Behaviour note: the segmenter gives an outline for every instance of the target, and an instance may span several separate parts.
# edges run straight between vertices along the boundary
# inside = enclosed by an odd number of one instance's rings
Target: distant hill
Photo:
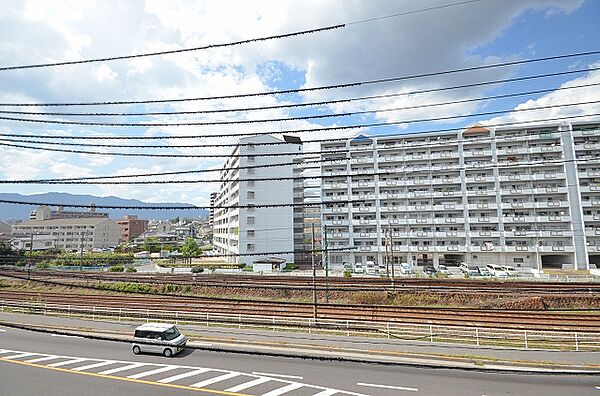
[[[0,193],[0,199],[5,200],[46,203],[55,203],[88,205],[91,203],[101,206],[105,205],[110,206],[194,206],[186,203],[150,203],[132,199],[125,199],[113,196],[105,197],[101,197],[90,195],[76,195],[65,193],[50,192],[42,194],[24,195],[13,193]],[[162,220],[173,219],[177,217],[194,218],[208,216],[209,211],[200,209],[180,210],[142,210],[102,209],[100,208],[96,211],[107,213],[111,219],[119,219],[126,215],[137,215],[141,219],[153,219]],[[0,203],[0,220],[18,219],[19,220],[28,220],[30,212],[38,207],[38,205],[28,205]],[[83,211],[87,211],[87,208],[73,208],[65,207],[65,210]],[[56,211],[56,206],[51,208]]]

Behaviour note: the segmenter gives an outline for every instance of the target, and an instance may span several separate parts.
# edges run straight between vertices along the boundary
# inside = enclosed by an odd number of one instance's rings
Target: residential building
[[[600,264],[600,123],[559,123],[524,127],[498,128],[472,127],[459,132],[426,133],[401,136],[357,137],[344,142],[322,143],[322,166],[322,200],[328,202],[322,206],[321,221],[327,232],[329,248],[352,249],[348,251],[330,252],[329,259],[334,266],[370,261],[384,263],[386,258],[415,265],[469,263],[480,265],[491,263],[536,269],[551,268],[590,269]]]
[[[89,211],[81,212],[83,211],[65,211],[63,206],[58,206],[56,211],[52,210],[47,206],[41,206],[35,210],[30,213],[30,220],[43,220],[58,219],[81,218],[109,218],[107,213],[96,212],[96,206],[92,203]]]
[[[209,221],[209,226],[212,228],[214,224],[214,207],[217,196],[217,194],[218,193],[214,192],[210,194],[210,202]]]
[[[214,206],[213,244],[215,253],[222,256],[228,262],[251,265],[254,261],[270,258],[280,258],[294,263],[295,237],[294,239],[295,221],[304,221],[299,217],[294,217],[294,210],[293,206],[262,207],[260,206],[294,202],[294,174],[296,154],[302,153],[302,142],[297,138],[285,136],[283,141],[271,136],[264,135],[240,139],[239,144],[225,162],[220,175],[221,182]],[[262,167],[260,166],[282,164],[277,166]],[[266,181],[258,180],[266,178],[270,179]]]
[[[105,218],[72,218],[70,219],[30,220],[13,226],[13,235],[18,238],[29,237],[33,234],[35,239],[39,235],[44,235],[54,238],[54,244],[51,246],[60,249],[74,251],[98,249],[115,247],[118,244],[120,235],[120,229],[118,224],[112,220]]]
[[[3,222],[0,222],[0,242],[4,241],[9,240],[12,238],[12,229],[11,225],[8,224]]]
[[[148,220],[144,220],[138,219],[138,217],[134,215],[125,215],[122,219],[116,221],[120,228],[120,234],[119,243],[126,243],[131,241],[143,233],[147,229],[148,225]]]

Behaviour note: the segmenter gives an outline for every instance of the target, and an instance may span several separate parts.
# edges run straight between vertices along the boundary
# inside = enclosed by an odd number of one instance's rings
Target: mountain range
[[[14,193],[0,193],[0,200],[4,200],[28,202],[52,204],[65,204],[88,205],[93,203],[99,206],[188,206],[192,207],[193,205],[185,203],[151,203],[133,199],[125,199],[113,196],[101,197],[90,195],[77,195],[65,193],[50,192],[41,194],[25,195]],[[107,209],[97,208],[97,212],[108,213],[109,218],[117,220],[126,215],[136,215],[141,219],[151,219],[162,220],[173,219],[177,217],[188,218],[207,217],[209,212],[202,209],[177,210],[147,209]],[[2,203],[0,201],[0,220],[28,220],[30,212],[40,206],[36,204],[29,205]],[[72,208],[65,206],[65,211],[88,211],[88,208]],[[49,205],[52,210],[56,210],[56,206]]]

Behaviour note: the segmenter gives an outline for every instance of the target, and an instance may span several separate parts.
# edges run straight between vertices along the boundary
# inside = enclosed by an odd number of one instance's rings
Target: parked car
[[[363,274],[365,272],[362,263],[358,262],[354,264],[354,270],[353,268],[354,273],[361,274]]]
[[[365,273],[369,275],[376,275],[378,271],[378,268],[373,261],[367,261],[366,264],[365,269]]]
[[[426,265],[423,270],[424,273],[429,276],[433,276],[437,274],[438,271],[437,270],[433,265]]]
[[[488,267],[481,266],[477,266],[477,269],[479,273],[479,276],[486,277],[490,277],[492,276],[491,272],[486,268]]]
[[[145,323],[135,329],[132,347],[132,351],[136,355],[143,352],[156,353],[162,354],[166,357],[170,357],[177,353],[182,351],[186,345],[187,339],[183,334],[181,334],[175,325],[162,323]]]
[[[450,274],[450,272],[446,266],[441,264],[437,266],[439,267],[437,268],[440,274],[444,274],[446,275]]]
[[[502,267],[509,277],[510,276],[518,276],[518,271],[512,266],[504,265],[506,266],[502,266]]]
[[[402,274],[407,275],[415,273],[411,265],[407,263],[401,263],[400,268],[401,275]]]
[[[500,266],[495,264],[488,264],[487,267],[486,267],[491,274],[496,277],[506,278],[508,275],[506,271]]]
[[[463,274],[470,276],[479,276],[479,272],[476,265],[470,265],[463,262],[464,263],[461,263],[459,267]]]

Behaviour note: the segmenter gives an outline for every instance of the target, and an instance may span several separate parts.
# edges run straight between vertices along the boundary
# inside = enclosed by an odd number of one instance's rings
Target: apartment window
[[[247,219],[247,224],[255,224],[255,217],[253,216],[248,216]]]
[[[249,168],[251,169],[247,169],[248,174],[251,175],[255,174],[255,169],[253,168]]]
[[[248,151],[253,151],[255,150],[255,146],[253,145],[248,145],[247,148]]]
[[[255,244],[253,243],[250,243],[246,244],[246,250],[249,251],[254,251],[255,247]]]
[[[255,199],[255,192],[253,191],[247,191],[247,199]]]
[[[254,163],[255,161],[255,156],[251,155],[253,156],[248,156],[247,159],[248,157],[248,162],[250,162]]]
[[[247,231],[247,237],[254,237],[255,235],[255,230],[251,229],[250,229],[248,230]]]
[[[255,181],[251,180],[247,182],[248,187],[254,187],[255,185]]]

